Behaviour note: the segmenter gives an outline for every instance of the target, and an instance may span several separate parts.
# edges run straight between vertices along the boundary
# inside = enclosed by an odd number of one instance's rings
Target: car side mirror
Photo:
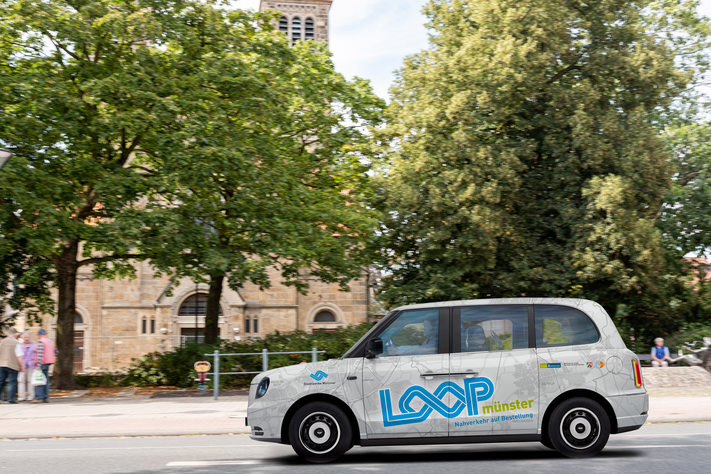
[[[383,353],[383,342],[381,338],[377,337],[369,340],[366,346],[366,358],[370,359],[375,357],[378,355]]]

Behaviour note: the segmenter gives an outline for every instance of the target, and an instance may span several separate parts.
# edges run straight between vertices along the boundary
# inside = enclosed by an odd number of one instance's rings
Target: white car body
[[[634,430],[642,426],[647,418],[648,397],[640,378],[635,380],[635,355],[628,350],[609,316],[599,304],[587,300],[547,298],[517,298],[446,302],[401,307],[391,312],[342,358],[323,362],[302,364],[268,371],[256,376],[250,387],[248,421],[254,440],[289,443],[289,422],[297,408],[311,401],[328,401],[341,408],[349,417],[353,432],[352,444],[377,445],[476,442],[541,441],[546,437],[545,427],[553,409],[562,400],[574,397],[587,397],[599,403],[609,415],[611,434]],[[469,345],[470,336],[445,326],[461,320],[462,311],[500,306],[522,306],[529,311],[529,327],[536,327],[532,315],[537,306],[575,308],[591,319],[600,335],[596,343],[543,348],[530,347],[490,352],[453,352],[456,343]],[[366,358],[364,352],[367,341],[385,330],[398,317],[412,310],[438,310],[440,317],[438,353]],[[267,393],[256,399],[256,388],[266,376],[270,379]],[[528,330],[527,341],[544,337]],[[491,342],[494,348],[504,347],[499,342]]]

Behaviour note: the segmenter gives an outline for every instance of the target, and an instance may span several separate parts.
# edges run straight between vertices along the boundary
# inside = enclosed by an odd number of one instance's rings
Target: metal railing
[[[313,363],[318,362],[318,354],[325,354],[327,351],[319,351],[313,347],[311,351],[291,352],[269,352],[268,349],[263,349],[262,352],[252,353],[221,354],[219,350],[215,350],[213,354],[204,354],[204,356],[212,356],[214,359],[212,370],[208,375],[214,375],[213,386],[213,396],[216,401],[219,396],[219,380],[221,375],[241,375],[258,374],[269,370],[268,366],[269,362],[269,355],[284,355],[307,354],[311,354]],[[262,355],[262,371],[252,372],[232,372],[220,373],[220,357],[235,356],[258,356]]]

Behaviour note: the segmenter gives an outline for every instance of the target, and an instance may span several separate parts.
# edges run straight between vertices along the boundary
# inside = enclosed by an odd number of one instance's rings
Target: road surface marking
[[[81,448],[61,448],[39,449],[27,449],[5,450],[3,452],[18,452],[67,451],[86,451],[87,449],[96,450],[135,450],[158,449],[193,449],[216,448],[226,448],[224,449],[249,447],[250,449],[255,447],[262,448],[281,446],[277,444],[271,444],[269,445],[239,445],[217,446],[171,446],[141,447],[103,447]]]
[[[658,434],[624,434],[624,438],[633,437],[656,437],[679,436],[706,436],[711,435],[711,431],[703,433],[680,433]]]
[[[640,449],[661,448],[677,448],[700,447],[710,447],[711,445],[705,444],[707,445],[702,445],[696,444],[698,445],[648,445],[626,446],[606,446],[605,449]]]
[[[246,460],[242,461],[197,461],[175,462],[166,463],[166,467],[197,467],[214,466],[237,465],[250,465],[259,464],[262,462],[258,460]]]

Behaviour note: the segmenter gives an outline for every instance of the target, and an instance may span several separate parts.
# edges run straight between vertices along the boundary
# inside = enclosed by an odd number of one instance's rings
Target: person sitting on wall
[[[667,346],[664,345],[664,338],[659,337],[655,339],[655,346],[651,349],[652,365],[654,367],[668,367],[669,364],[666,359],[670,359],[670,352]]]

